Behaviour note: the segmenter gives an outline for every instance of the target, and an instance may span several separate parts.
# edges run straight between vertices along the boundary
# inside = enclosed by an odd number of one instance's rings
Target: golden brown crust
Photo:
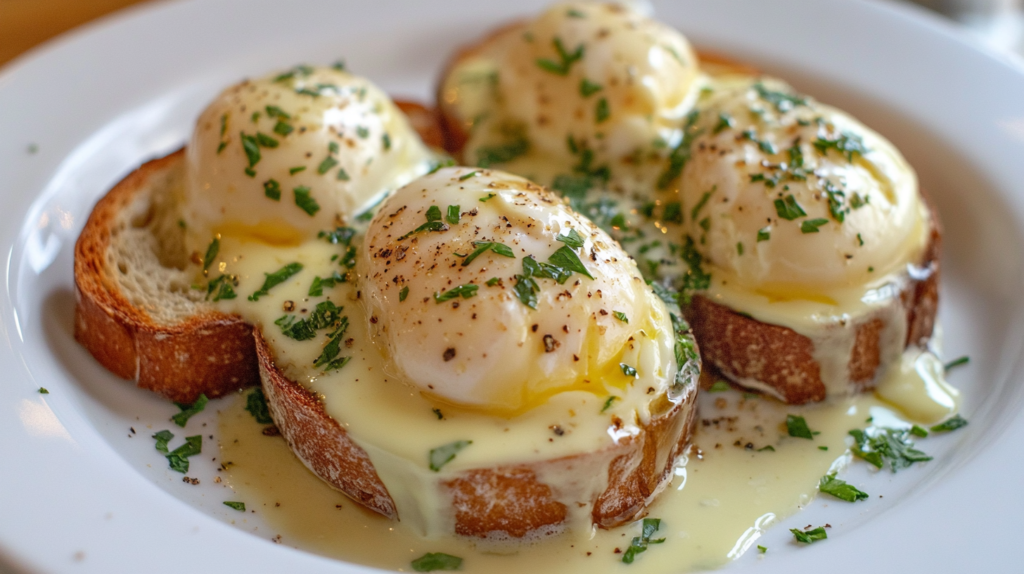
[[[706,364],[712,364],[726,377],[736,382],[755,381],[772,389],[788,404],[801,404],[824,400],[826,393],[819,366],[813,357],[814,345],[810,339],[788,328],[758,321],[696,293],[684,312],[693,329]],[[910,273],[909,281],[899,296],[906,312],[907,332],[906,346],[924,343],[931,337],[938,305],[938,287],[940,272],[941,231],[937,213],[929,203],[931,227],[929,242],[920,262]],[[855,329],[855,339],[848,366],[853,391],[869,390],[875,386],[882,355],[882,335],[885,325],[879,317],[868,317],[849,327]]]
[[[407,117],[411,125],[426,145],[435,149],[442,149],[444,144],[442,131],[437,111],[415,102],[400,100],[394,100],[396,105]]]
[[[270,350],[259,329],[253,329],[253,333],[264,394],[273,420],[295,454],[313,473],[363,506],[390,518],[398,518],[395,504],[377,473],[366,452],[355,443],[341,426],[325,412],[318,399],[299,384],[288,379],[276,367]]]
[[[121,271],[109,268],[106,254],[111,242],[111,232],[119,213],[124,210],[159,177],[171,170],[180,169],[185,154],[181,150],[166,157],[148,162],[120,182],[97,203],[76,243],[74,267],[76,293],[75,338],[102,364],[119,377],[137,380],[137,385],[177,402],[192,403],[202,394],[213,399],[258,382],[254,347],[251,340],[251,327],[239,318],[213,311],[190,317],[180,324],[160,325],[144,310],[131,304],[111,276]]]
[[[700,344],[703,361],[714,365],[731,379],[757,380],[777,390],[787,403],[799,404],[823,400],[826,392],[820,376],[820,369],[813,357],[814,346],[811,340],[787,328],[762,322],[734,311],[697,294],[684,311]]]
[[[557,531],[566,521],[568,510],[557,498],[552,486],[538,478],[551,468],[572,469],[590,469],[589,463],[606,458],[614,460],[608,471],[608,486],[593,503],[592,522],[606,529],[643,517],[649,504],[670,477],[673,463],[689,442],[693,429],[696,395],[695,386],[680,404],[671,404],[636,436],[623,440],[609,450],[536,463],[467,470],[442,484],[450,496],[455,519],[454,532],[464,536],[521,538],[530,534]],[[326,413],[321,403],[298,383],[290,380],[274,366],[271,350],[257,330],[256,343],[265,394],[273,419],[295,453],[314,474],[363,505],[388,517],[398,517],[394,503],[364,450],[353,441],[338,423]]]

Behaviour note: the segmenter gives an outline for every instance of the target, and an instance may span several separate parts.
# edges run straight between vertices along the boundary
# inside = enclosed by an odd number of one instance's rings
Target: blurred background
[[[145,3],[153,0],[0,0],[0,66],[36,45],[65,31],[122,8]],[[995,49],[1024,56],[1024,0],[887,0],[894,2],[913,2],[955,21],[970,33]]]

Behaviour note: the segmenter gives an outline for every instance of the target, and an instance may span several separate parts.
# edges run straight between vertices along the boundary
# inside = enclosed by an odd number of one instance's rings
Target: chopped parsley
[[[367,127],[361,126],[357,126],[356,129],[357,136],[361,139],[366,139],[369,135],[369,131]]]
[[[411,565],[414,571],[421,572],[444,571],[457,570],[461,568],[463,559],[458,557],[443,553],[427,553],[419,558],[411,561]]]
[[[456,164],[455,160],[449,157],[442,160],[433,160],[431,169],[427,173],[428,176],[438,171],[443,168],[455,166]]]
[[[956,415],[951,418],[939,424],[930,427],[931,432],[949,432],[963,427],[968,425],[968,421],[959,415]]]
[[[494,286],[498,284],[501,280],[497,277],[493,277],[489,279],[484,283],[488,286]]]
[[[39,387],[37,391],[40,394],[49,394],[49,390],[44,387]]]
[[[350,176],[344,168],[339,168],[337,174],[336,179],[340,181],[350,181]]]
[[[629,322],[627,315],[623,312],[619,311],[614,311],[613,313],[614,317],[620,321],[628,324]]]
[[[218,237],[214,237],[207,249],[203,259],[203,269],[204,271],[208,270],[211,264],[215,261],[220,249],[220,241]]]
[[[391,145],[392,145],[390,136],[388,133],[384,133],[381,137],[383,151],[387,152],[391,149]]]
[[[263,183],[264,191],[266,197],[275,201],[279,201],[281,197],[281,188],[279,182],[273,179],[270,179]]]
[[[527,153],[530,147],[527,139],[523,138],[518,138],[502,145],[486,146],[482,146],[476,150],[478,167],[487,168],[494,164],[506,163]]]
[[[574,272],[579,273],[591,279],[594,279],[573,249],[566,244],[553,253],[548,259],[550,265],[561,268],[570,272]],[[555,279],[560,283],[564,283],[564,280]]]
[[[182,411],[172,416],[171,420],[180,427],[185,427],[187,421],[193,416],[204,410],[208,400],[205,394],[200,394],[196,401],[190,405],[179,403],[175,403],[179,408]]]
[[[944,365],[944,371],[947,372],[959,366],[965,365],[969,364],[970,360],[968,356],[963,356],[949,362]]]
[[[537,296],[540,289],[536,282],[529,273],[514,276],[516,282],[513,287],[513,291],[522,303],[532,309],[536,309],[538,301]],[[525,272],[525,262],[524,264],[524,270]]]
[[[929,431],[921,426],[915,424],[911,427],[909,431],[912,435],[923,438],[927,437],[929,435]]]
[[[289,169],[289,174],[292,175],[307,170],[306,166],[297,166]]]
[[[338,227],[333,231],[320,231],[318,234],[318,238],[324,239],[331,244],[340,244],[349,245],[355,234],[355,230],[348,227]]]
[[[674,223],[681,224],[683,221],[683,211],[681,202],[666,202],[661,218],[661,221],[668,223]]]
[[[162,430],[151,436],[156,440],[155,445],[155,449],[160,452],[166,454],[169,452],[168,445],[169,441],[175,436],[168,430]]]
[[[768,241],[770,238],[770,227],[766,227],[758,230],[756,240],[757,238],[757,242]]]
[[[855,438],[855,443],[851,448],[852,453],[856,456],[879,468],[883,468],[887,462],[893,473],[901,469],[909,467],[912,463],[929,461],[933,458],[914,448],[914,444],[909,438],[909,430],[901,429],[881,428],[866,431],[857,429],[853,429],[848,433]]]
[[[622,563],[630,564],[634,562],[636,555],[646,551],[649,545],[664,543],[666,539],[662,538],[653,540],[651,538],[659,529],[661,524],[661,520],[657,518],[646,518],[642,520],[641,535],[633,538],[629,546],[623,554]]]
[[[299,186],[293,189],[295,204],[309,215],[313,216],[321,209],[316,199],[311,196],[309,187],[305,186]]]
[[[346,283],[346,276],[334,271],[331,276],[323,278],[319,276],[315,276],[308,292],[308,295],[312,297],[318,297],[323,295],[323,288],[334,288],[337,284]]]
[[[208,283],[207,288],[206,300],[210,300],[211,296],[214,302],[222,300],[236,299],[237,295],[233,288],[237,285],[237,281],[233,276],[227,275],[221,275]]]
[[[318,174],[323,175],[329,171],[339,163],[337,159],[332,156],[326,156],[319,165],[317,169]]]
[[[261,154],[258,143],[255,137],[248,135],[243,132],[240,132],[241,142],[248,161],[248,166],[250,169],[256,165],[261,159]]]
[[[722,380],[717,381],[707,389],[707,392],[722,392],[727,391],[731,388],[728,383]]]
[[[245,512],[246,508],[244,502],[230,501],[224,501],[223,504],[237,511]]]
[[[861,137],[848,131],[844,131],[835,139],[827,139],[819,136],[814,142],[814,146],[822,155],[826,155],[830,149],[842,154],[846,157],[848,161],[852,162],[855,154],[864,155],[869,151],[865,146]]]
[[[819,527],[807,531],[803,531],[796,529],[790,529],[790,531],[794,536],[796,540],[802,543],[809,544],[821,540],[827,539],[827,533],[823,527]]]
[[[249,412],[259,424],[273,424],[273,419],[271,418],[264,394],[261,388],[257,387],[247,395],[245,410]]]
[[[836,473],[834,472],[821,478],[819,482],[819,491],[848,502],[854,502],[868,499],[869,495],[844,481],[836,478]]]
[[[471,243],[475,248],[473,252],[466,256],[461,265],[467,266],[480,255],[489,250],[493,251],[495,254],[510,258],[516,258],[511,248],[501,243],[495,242],[475,241]]]
[[[293,262],[272,273],[265,273],[265,280],[261,288],[247,298],[251,301],[258,301],[260,297],[268,294],[270,289],[286,281],[303,269],[302,263]]]
[[[807,106],[807,99],[799,96],[779,91],[770,90],[759,82],[754,85],[754,89],[760,98],[773,105],[779,113],[784,113],[791,110],[797,106]]]
[[[185,437],[186,443],[166,455],[171,469],[183,474],[188,472],[189,467],[189,462],[187,458],[201,453],[202,439],[201,435]]]
[[[273,132],[283,137],[289,135],[294,129],[291,125],[283,121],[278,120],[273,128]]]
[[[585,78],[580,80],[579,91],[582,97],[586,98],[602,90],[604,88],[599,84],[592,82]]]
[[[460,440],[432,449],[429,454],[429,468],[436,472],[455,458],[457,453],[473,443],[471,440]]]
[[[721,111],[718,115],[718,121],[713,129],[713,133],[717,134],[723,131],[734,127],[734,121],[730,114]]]
[[[256,135],[256,140],[258,144],[262,147],[269,148],[274,148],[278,147],[279,143],[277,140],[265,134],[258,132]]]
[[[426,231],[428,232],[445,231],[449,229],[448,225],[441,221],[442,218],[440,208],[435,205],[431,205],[428,209],[425,215],[427,221],[412,231],[400,237],[399,240],[403,240],[415,234]]]
[[[688,234],[682,249],[681,258],[686,263],[688,268],[681,281],[680,287],[683,292],[683,302],[689,302],[689,292],[702,290],[708,288],[711,278],[710,274],[704,271],[702,267],[703,257],[696,248],[695,242]]]
[[[408,296],[409,292],[409,287],[406,285],[400,290],[399,295],[399,300],[400,302],[404,302]]]
[[[774,204],[777,214],[780,218],[791,221],[807,215],[801,206],[797,202],[794,195],[790,194],[781,199],[775,199]]]
[[[338,357],[344,335],[349,325],[347,316],[340,318],[334,331],[328,335],[328,341],[323,348],[322,352],[314,362],[314,368],[322,368],[324,372],[340,369],[345,366],[351,357]]]
[[[613,402],[619,399],[619,397],[611,394],[605,402],[599,413],[604,413],[612,406]]]
[[[824,225],[828,223],[828,220],[823,218],[815,218],[817,219],[806,220],[802,222],[801,227],[801,232],[805,234],[810,233],[819,233],[819,228]]]
[[[318,331],[336,325],[343,319],[341,313],[345,307],[336,306],[332,301],[324,301],[317,304],[314,310],[308,318],[296,321],[296,315],[285,315],[276,320],[275,324],[281,327],[283,335],[298,341],[313,339]]]
[[[624,375],[630,377],[637,378],[638,374],[636,368],[624,363],[620,363],[620,368]]]
[[[600,98],[597,103],[595,109],[595,123],[600,124],[610,118],[610,111],[607,99],[605,98]]]
[[[691,221],[697,220],[697,216],[705,205],[706,205],[711,196],[716,190],[718,186],[713,186],[711,190],[704,192],[701,197],[692,209],[691,212]]]
[[[441,293],[435,292],[433,297],[438,304],[461,297],[467,299],[475,296],[480,286],[473,284],[464,284],[450,289]]]
[[[475,176],[479,173],[476,169],[463,175],[458,178],[459,181],[464,181]]]
[[[282,119],[291,119],[291,116],[278,106],[272,105],[267,105],[265,108],[268,117]]]
[[[689,160],[691,156],[690,148],[693,140],[704,131],[698,128],[696,124],[699,117],[699,111],[695,110],[687,115],[687,120],[684,130],[684,135],[682,139],[679,143],[671,152],[668,159],[669,163],[663,172],[659,177],[657,184],[658,189],[665,190],[682,172],[684,166]]]
[[[557,241],[561,242],[571,248],[575,249],[583,247],[585,242],[584,238],[574,229],[570,229],[569,233],[564,235],[560,233],[556,238]]]
[[[564,76],[568,75],[572,64],[581,59],[584,54],[584,47],[582,43],[571,53],[566,50],[560,38],[556,37],[552,40],[559,57],[559,61],[545,58],[538,58],[536,61],[537,66],[546,71],[559,75]]]
[[[815,433],[810,430],[803,416],[787,415],[786,424],[789,436],[808,439],[812,439]]]

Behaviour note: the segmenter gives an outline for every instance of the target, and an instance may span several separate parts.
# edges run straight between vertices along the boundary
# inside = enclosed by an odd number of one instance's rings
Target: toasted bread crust
[[[326,413],[316,397],[300,385],[286,378],[275,365],[272,353],[262,335],[261,329],[252,329],[264,394],[273,420],[295,454],[313,473],[363,506],[390,518],[398,518],[395,504],[373,466],[366,452],[355,443],[338,423]]]
[[[653,418],[637,436],[622,440],[609,450],[536,463],[472,469],[442,483],[449,495],[454,513],[454,532],[462,536],[522,538],[534,533],[554,532],[564,525],[570,510],[557,500],[556,492],[539,478],[552,468],[583,468],[596,459],[611,458],[607,488],[593,501],[592,521],[601,527],[610,528],[644,516],[648,506],[670,477],[673,464],[689,443],[695,419],[696,384],[684,399]],[[288,379],[274,364],[272,352],[257,329],[256,344],[265,395],[274,421],[300,460],[321,479],[366,507],[393,518],[398,518],[394,503],[364,450],[351,439],[341,425],[327,414],[319,401],[297,382]]]
[[[824,400],[826,393],[819,366],[813,356],[814,344],[811,339],[786,327],[760,322],[696,293],[684,311],[701,346],[701,353],[706,363],[714,365],[721,374],[738,383],[752,380],[771,388],[788,404],[802,404]],[[900,294],[900,303],[906,311],[907,329],[906,346],[923,344],[932,336],[938,304],[938,288],[940,273],[941,230],[936,211],[932,208],[929,241],[916,270],[911,272],[908,283]],[[852,392],[868,390],[876,386],[882,353],[881,335],[885,324],[879,317],[867,317],[852,325],[855,339],[848,366]]]
[[[113,227],[119,213],[146,193],[155,180],[170,171],[181,168],[184,157],[183,149],[163,158],[148,162],[121,181],[97,203],[76,243],[74,265],[76,298],[75,337],[101,364],[120,377],[137,380],[137,385],[177,402],[192,403],[202,394],[214,398],[257,383],[259,379],[250,326],[239,318],[211,310],[174,325],[160,325],[143,309],[131,304],[111,276],[121,271],[111,268],[107,258]]]

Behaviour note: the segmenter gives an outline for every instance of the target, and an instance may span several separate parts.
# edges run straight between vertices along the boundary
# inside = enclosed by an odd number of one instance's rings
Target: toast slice
[[[237,316],[224,314],[205,301],[205,292],[191,288],[199,263],[184,247],[184,228],[172,199],[174,189],[185,183],[184,149],[144,164],[112,188],[95,206],[75,246],[74,268],[76,303],[74,336],[104,367],[121,378],[137,381],[137,385],[178,403],[193,403],[201,393],[212,399],[259,383],[259,369],[250,325]],[[414,102],[396,101],[427,145],[440,148],[441,136],[434,111]]]
[[[540,477],[574,476],[574,472],[602,472],[607,474],[607,485],[586,509],[593,524],[609,529],[644,516],[649,505],[669,482],[676,459],[688,447],[695,423],[697,386],[694,380],[678,401],[669,402],[663,395],[653,400],[651,420],[637,433],[601,451],[527,464],[515,464],[473,469],[440,478],[438,486],[453,510],[453,532],[464,536],[492,539],[519,539],[563,531],[575,509],[560,500],[557,494],[565,484],[543,482]],[[349,437],[344,427],[328,415],[317,396],[283,374],[275,365],[273,351],[257,329],[255,338],[264,393],[273,419],[292,450],[313,473],[364,506],[390,518],[399,518],[396,506],[365,450]]]
[[[743,386],[766,392],[790,404],[802,404],[824,400],[828,394],[822,376],[822,367],[815,358],[815,342],[810,338],[787,327],[761,322],[738,310],[734,310],[697,293],[683,310],[700,345],[705,364],[713,365],[721,375]],[[891,299],[886,307],[873,313],[851,319],[842,329],[853,332],[853,344],[847,363],[849,392],[861,392],[874,388],[884,369],[884,357],[901,353],[905,347],[926,345],[933,332],[937,310],[940,272],[941,230],[936,212],[932,207],[930,233],[927,246],[920,261],[913,266],[914,272],[906,272],[899,295]],[[883,334],[890,321],[906,320],[904,340],[893,343],[899,348],[888,348]]]
[[[250,326],[239,317],[222,314],[204,300],[205,292],[192,289],[194,269],[184,248],[184,234],[171,201],[172,191],[184,181],[184,149],[170,155],[148,162],[120,182],[97,203],[76,243],[74,265],[76,301],[74,337],[107,369],[122,378],[135,380],[137,385],[178,403],[193,403],[201,393],[212,399],[258,383],[259,376]]]

